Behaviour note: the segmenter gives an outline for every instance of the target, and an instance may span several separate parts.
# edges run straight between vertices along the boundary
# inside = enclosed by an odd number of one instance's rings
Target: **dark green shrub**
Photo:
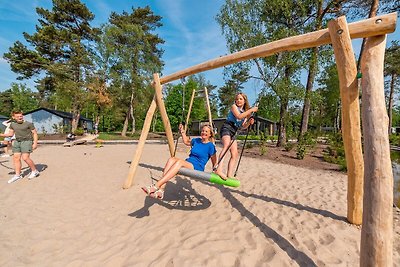
[[[84,133],[84,129],[80,128],[77,128],[74,133],[75,135],[82,136]]]
[[[287,142],[284,147],[286,151],[290,151],[294,148],[295,144],[290,142]]]
[[[347,164],[345,158],[344,146],[342,136],[340,133],[336,133],[329,136],[328,141],[328,146],[324,152],[325,152],[324,157],[324,161],[332,163],[337,164],[340,166],[340,170],[345,171],[347,170]]]
[[[306,132],[303,136],[301,140],[298,142],[297,147],[296,155],[298,159],[304,159],[304,157],[308,150],[314,147],[316,143],[316,142],[312,136],[309,132]]]

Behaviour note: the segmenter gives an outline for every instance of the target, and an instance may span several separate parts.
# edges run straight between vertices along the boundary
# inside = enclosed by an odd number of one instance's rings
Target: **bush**
[[[82,136],[84,133],[84,129],[80,128],[77,128],[74,133],[75,135]]]
[[[263,135],[265,134],[261,132],[260,137],[260,141],[259,145],[260,149],[260,154],[261,156],[265,154],[267,151],[266,143],[267,141],[267,135]]]
[[[324,160],[327,162],[337,164],[340,166],[340,170],[345,171],[347,170],[347,164],[345,158],[344,146],[342,138],[342,135],[339,133],[335,133],[337,134],[330,135],[328,139],[328,143],[329,145],[325,151]]]
[[[301,140],[298,142],[297,147],[296,155],[298,159],[304,159],[304,157],[308,149],[310,149],[314,147],[316,143],[312,136],[309,132],[306,132],[303,136]]]
[[[295,144],[290,142],[287,142],[284,147],[286,151],[290,151],[294,148]]]
[[[304,157],[306,153],[306,147],[303,143],[299,143],[297,146],[297,150],[296,153],[297,159],[304,159]]]
[[[390,144],[396,146],[400,146],[400,135],[396,134],[393,134],[389,135],[389,140]]]

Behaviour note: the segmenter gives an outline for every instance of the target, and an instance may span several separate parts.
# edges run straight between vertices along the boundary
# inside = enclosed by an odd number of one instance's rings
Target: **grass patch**
[[[110,133],[101,132],[99,135],[98,139],[105,140],[138,140],[140,136],[140,133],[136,133],[132,135],[128,133],[126,137],[121,136],[121,134],[119,133],[114,133],[108,132]]]

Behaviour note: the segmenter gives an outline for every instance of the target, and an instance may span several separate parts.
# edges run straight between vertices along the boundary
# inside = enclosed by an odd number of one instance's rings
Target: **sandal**
[[[162,200],[164,197],[164,191],[161,189],[156,190],[153,194],[148,195],[151,197]]]
[[[159,199],[163,199],[164,195],[164,190],[163,190],[159,188],[154,184],[151,185],[146,187],[142,187],[141,189],[149,196],[153,198]]]
[[[158,188],[157,188],[155,184],[152,184],[152,185],[140,188],[149,196],[158,190],[160,189]]]

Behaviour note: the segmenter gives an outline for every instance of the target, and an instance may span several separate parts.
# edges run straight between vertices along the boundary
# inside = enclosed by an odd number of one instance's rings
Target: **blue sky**
[[[163,17],[162,21],[163,25],[157,32],[166,43],[161,47],[165,50],[163,57],[165,64],[163,74],[167,75],[177,71],[218,57],[227,54],[225,40],[217,23],[215,17],[224,1],[224,0],[121,0],[81,0],[96,15],[92,25],[97,26],[106,22],[112,10],[118,13],[125,11],[130,12],[132,7],[142,7],[149,5],[154,13]],[[38,17],[35,10],[38,6],[51,9],[52,5],[52,0],[0,0],[0,92],[10,88],[10,84],[16,81],[17,76],[10,69],[9,64],[1,57],[16,40],[24,41],[22,32],[34,33]],[[206,79],[218,86],[223,85],[222,68],[204,72]],[[259,85],[254,82],[248,82],[245,92],[249,95],[250,102],[254,103]],[[393,40],[399,40],[400,30],[397,26],[396,33],[388,35],[388,44]],[[353,40],[353,47],[357,55],[361,44],[361,40]],[[34,82],[23,80],[30,87],[34,89]]]
[[[163,25],[157,32],[166,43],[161,47],[165,50],[163,57],[165,64],[163,74],[166,75],[227,53],[226,45],[219,26],[214,19],[224,1],[220,0],[160,0],[156,1],[118,0],[82,0],[95,16],[93,23],[94,27],[106,22],[112,10],[118,13],[125,11],[130,12],[132,7],[142,7],[149,5],[154,13],[163,17],[162,21]],[[50,9],[52,5],[51,0],[0,0],[0,85],[0,92],[10,88],[10,84],[16,81],[17,76],[10,69],[9,64],[1,57],[17,39],[24,42],[22,32],[34,33],[38,17],[35,10],[38,6]],[[204,72],[206,77],[212,84],[223,85],[222,68],[221,69]],[[33,90],[33,82],[22,81],[27,83]]]

